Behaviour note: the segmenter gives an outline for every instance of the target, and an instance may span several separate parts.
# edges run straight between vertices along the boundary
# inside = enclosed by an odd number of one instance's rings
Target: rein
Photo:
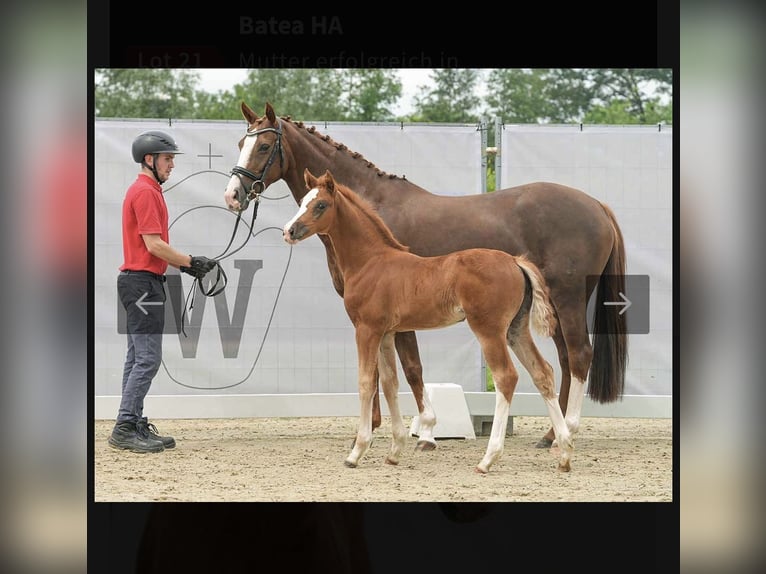
[[[249,241],[253,234],[254,227],[260,201],[260,196],[266,189],[263,178],[275,160],[278,150],[280,155],[280,169],[284,163],[284,152],[281,144],[282,130],[281,122],[277,120],[277,128],[270,127],[257,130],[247,130],[246,137],[255,136],[267,132],[273,132],[277,134],[277,142],[260,175],[256,174],[245,168],[235,165],[231,170],[230,174],[239,178],[242,189],[247,189],[241,177],[245,176],[253,181],[250,188],[243,197],[238,194],[240,207],[231,237],[225,249],[217,256],[213,258],[216,262],[216,278],[206,291],[203,287],[201,278],[195,277],[186,298],[181,319],[181,329],[184,336],[188,336],[185,331],[185,319],[187,312],[193,309],[195,296],[198,286],[201,293],[208,297],[214,297],[222,292],[228,284],[228,279],[220,261],[240,251]],[[246,239],[234,251],[229,251],[235,238],[242,214],[248,207],[251,200],[254,204],[252,219]]]

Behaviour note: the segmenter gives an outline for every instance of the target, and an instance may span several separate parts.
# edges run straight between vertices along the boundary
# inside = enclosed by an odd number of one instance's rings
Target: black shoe
[[[127,422],[116,424],[108,440],[110,446],[120,449],[128,450],[139,453],[152,453],[164,451],[164,445],[161,441],[142,431],[134,423]]]
[[[147,436],[153,439],[161,441],[165,449],[170,449],[175,447],[176,443],[173,437],[167,436],[160,436],[158,430],[154,424],[148,422],[147,418],[142,418],[137,423],[137,427],[140,433],[146,433]]]

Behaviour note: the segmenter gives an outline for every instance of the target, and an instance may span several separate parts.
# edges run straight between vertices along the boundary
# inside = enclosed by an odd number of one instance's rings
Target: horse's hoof
[[[385,460],[386,465],[387,464],[394,465],[398,465],[399,463],[399,461],[395,461],[387,457]]]
[[[437,445],[433,442],[421,440],[416,443],[415,450],[418,451],[432,451],[436,449]]]
[[[358,465],[354,463],[347,460],[345,462],[344,460],[344,465],[349,468],[356,468],[357,466]]]
[[[545,437],[542,437],[535,446],[535,448],[546,449],[550,448],[553,444],[553,440],[551,440]]]
[[[482,474],[486,474],[488,473],[488,469],[485,470],[481,468],[477,465],[474,470],[475,470],[476,473]]]
[[[571,468],[570,464],[571,463],[568,462],[564,463],[560,463],[558,467],[558,471],[561,472],[570,472]]]

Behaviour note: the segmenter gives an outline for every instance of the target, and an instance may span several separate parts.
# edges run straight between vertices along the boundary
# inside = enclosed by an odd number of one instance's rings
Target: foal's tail
[[[590,398],[600,403],[614,402],[623,395],[628,344],[625,314],[616,313],[613,307],[606,307],[603,303],[607,301],[621,301],[620,294],[625,292],[625,281],[626,261],[623,237],[613,212],[608,206],[601,204],[614,230],[614,241],[611,253],[597,284],[593,330],[593,356],[589,376],[588,394]]]
[[[543,277],[537,266],[523,256],[517,256],[516,262],[525,274],[529,281],[532,289],[531,324],[534,330],[542,336],[551,337],[556,329],[557,321],[555,312],[549,297],[549,290]]]

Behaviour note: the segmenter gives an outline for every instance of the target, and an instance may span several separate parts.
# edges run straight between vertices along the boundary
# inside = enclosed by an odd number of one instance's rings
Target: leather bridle
[[[268,132],[273,132],[277,134],[276,142],[268,159],[263,169],[260,174],[256,174],[245,168],[235,165],[231,170],[231,175],[238,177],[240,184],[240,188],[237,192],[237,199],[240,204],[240,212],[245,211],[251,200],[258,201],[260,194],[264,192],[266,187],[263,179],[271,166],[275,161],[277,152],[279,152],[280,162],[280,169],[282,169],[284,164],[284,152],[281,141],[282,135],[282,128],[280,120],[278,118],[276,127],[268,127],[260,129],[247,130],[246,137],[256,137],[260,134]],[[243,180],[243,176],[253,181],[248,189]]]

